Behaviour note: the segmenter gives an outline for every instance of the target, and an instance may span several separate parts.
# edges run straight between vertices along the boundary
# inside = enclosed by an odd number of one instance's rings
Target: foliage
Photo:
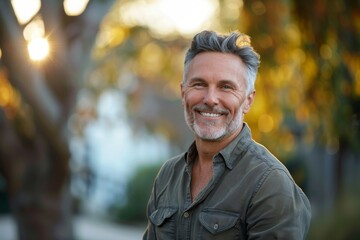
[[[252,110],[247,119],[253,130],[254,137],[266,146],[285,163],[294,155],[298,155],[312,169],[315,165],[311,162],[314,152],[321,152],[322,148],[330,159],[334,159],[334,163],[327,167],[332,169],[331,176],[334,182],[335,196],[340,196],[344,178],[344,167],[350,153],[359,154],[360,138],[360,111],[359,72],[360,66],[359,49],[360,33],[358,23],[360,12],[359,3],[355,1],[330,2],[318,1],[283,1],[263,0],[261,1],[245,1],[241,20],[240,29],[252,36],[254,46],[261,56],[261,64],[256,87],[257,91],[255,103]],[[323,155],[316,161],[321,161],[327,157]],[[314,189],[316,184],[312,183]]]
[[[355,195],[352,193],[347,193],[342,197],[336,205],[334,209],[329,213],[325,214],[318,218],[313,221],[309,234],[308,239],[311,240],[325,240],[329,239],[336,240],[354,240],[359,239],[360,235],[360,229],[358,225],[360,218],[360,205],[358,204],[360,200],[359,195]]]
[[[160,165],[149,165],[138,168],[133,177],[129,181],[126,188],[126,193],[127,199],[125,204],[120,206],[114,206],[110,211],[116,221],[131,223],[138,222],[146,222],[146,210],[147,202],[149,198],[155,177],[160,168]]]
[[[326,146],[330,151],[339,152],[341,147],[357,150],[359,145],[359,103],[360,99],[358,70],[360,61],[358,57],[359,49],[357,44],[360,40],[356,24],[359,14],[359,5],[354,1],[341,2],[305,1],[248,1],[244,3],[243,24],[240,24],[242,30],[252,35],[255,48],[260,52],[262,59],[257,87],[258,93],[254,108],[256,117],[248,119],[252,125],[257,126],[260,131],[255,133],[256,137],[264,140],[276,153],[283,155],[279,147],[287,151],[296,151],[297,142],[302,141],[309,145],[316,143]],[[267,134],[271,135],[272,139],[267,139]]]
[[[307,58],[317,66],[312,75],[304,75],[306,78],[311,80],[309,86],[306,90],[308,104],[314,104],[318,111],[317,117],[319,121],[320,135],[320,140],[324,139],[329,144],[333,138],[337,139],[340,148],[342,147],[354,149],[359,149],[359,138],[360,130],[359,125],[360,115],[359,117],[360,110],[359,105],[360,101],[359,76],[358,70],[360,66],[359,52],[360,34],[357,24],[360,14],[360,4],[356,1],[349,0],[338,2],[329,2],[325,4],[321,1],[317,1],[313,2],[315,7],[311,7],[303,1],[301,2],[296,1],[294,10],[296,19],[302,32],[302,46],[308,57]],[[345,122],[349,124],[342,124]]]

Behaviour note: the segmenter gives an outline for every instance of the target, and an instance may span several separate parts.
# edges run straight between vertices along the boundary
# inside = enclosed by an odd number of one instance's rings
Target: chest
[[[200,175],[193,171],[177,178],[177,182],[172,182],[167,188],[162,191],[158,199],[158,209],[154,217],[154,223],[157,223],[156,230],[157,236],[161,236],[162,239],[246,239],[246,228],[243,220],[245,211],[248,202],[244,198],[245,194],[241,194],[241,189],[244,189],[238,180],[233,178],[232,174],[215,168],[212,174]],[[191,195],[195,197],[190,198]]]
[[[194,165],[191,174],[191,181],[190,188],[192,200],[193,200],[197,197],[201,190],[203,190],[209,183],[212,178],[213,174],[213,169],[212,164],[208,166],[199,167],[198,165]]]

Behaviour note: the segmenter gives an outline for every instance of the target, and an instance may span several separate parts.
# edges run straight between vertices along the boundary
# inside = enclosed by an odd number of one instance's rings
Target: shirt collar
[[[229,169],[233,169],[234,165],[238,162],[237,161],[239,154],[245,151],[251,142],[252,138],[251,131],[249,127],[246,123],[243,123],[243,127],[241,131],[235,139],[223,149],[221,150],[219,154],[223,157],[226,165]]]
[[[192,162],[196,159],[198,152],[197,154],[197,150],[195,142],[195,140],[190,146],[188,150],[185,154],[185,160],[187,164],[191,164],[191,162]]]
[[[238,158],[237,156],[242,152],[247,149],[247,148],[251,142],[252,138],[251,131],[247,124],[243,122],[243,127],[241,131],[235,139],[223,149],[220,151],[218,155],[222,156],[224,160],[226,165],[229,169],[233,169],[234,165],[235,165]],[[185,154],[185,160],[187,164],[191,164],[191,163],[197,156],[197,151],[195,141],[190,145],[190,146],[188,150]]]

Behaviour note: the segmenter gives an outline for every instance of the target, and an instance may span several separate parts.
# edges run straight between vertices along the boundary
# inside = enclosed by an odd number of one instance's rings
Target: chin
[[[220,141],[226,137],[228,135],[225,133],[220,131],[213,133],[206,133],[198,131],[194,130],[196,131],[194,131],[197,137],[202,140],[209,141],[214,141],[212,142]]]

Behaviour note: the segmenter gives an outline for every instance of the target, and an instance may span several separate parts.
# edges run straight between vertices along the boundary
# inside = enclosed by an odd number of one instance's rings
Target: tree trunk
[[[70,176],[69,164],[70,156],[69,145],[68,120],[74,108],[76,96],[85,75],[85,69],[89,68],[90,54],[98,29],[100,21],[111,5],[112,1],[91,1],[82,15],[75,17],[68,17],[64,12],[61,1],[43,1],[39,12],[44,22],[46,31],[54,44],[52,50],[52,54],[48,61],[41,64],[35,64],[29,60],[26,48],[26,42],[22,33],[22,27],[18,23],[10,1],[0,0],[0,47],[2,54],[0,61],[0,89],[6,89],[10,100],[0,105],[0,173],[5,178],[13,213],[17,224],[19,240],[64,240],[74,239],[72,220],[72,212],[71,195],[69,190]]]

